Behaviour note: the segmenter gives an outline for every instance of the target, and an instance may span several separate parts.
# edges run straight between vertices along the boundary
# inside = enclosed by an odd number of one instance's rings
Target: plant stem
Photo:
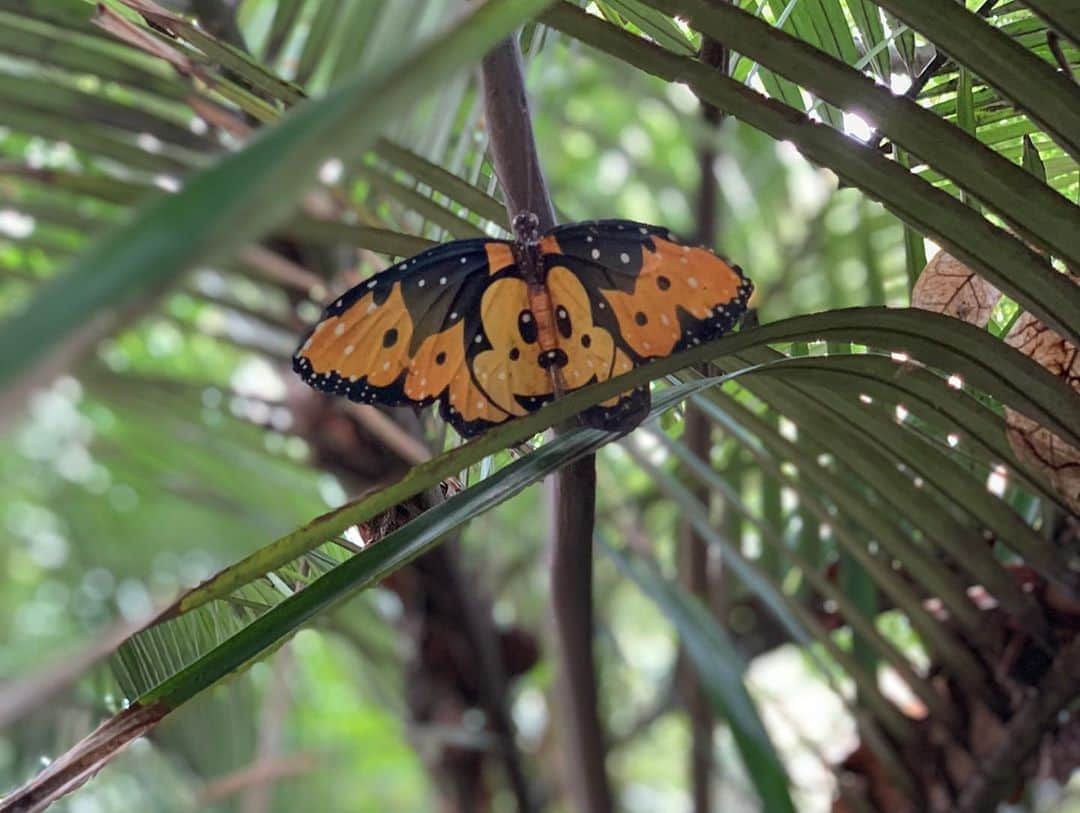
[[[567,772],[575,809],[590,813],[608,813],[614,809],[604,764],[605,746],[598,711],[596,679],[592,651],[592,545],[596,484],[595,457],[590,455],[560,471],[554,478],[550,574],[555,635],[559,667],[558,711],[561,722]],[[555,217],[536,151],[524,83],[520,50],[516,40],[510,37],[486,55],[482,67],[486,118],[493,158],[511,219],[525,210],[538,215],[541,231],[555,226]]]
[[[712,784],[714,720],[710,704],[700,680],[692,668],[685,672],[685,696],[683,700],[691,728],[690,775],[694,813],[708,813],[712,808]],[[699,149],[700,183],[697,204],[696,240],[701,244],[712,248],[717,238],[717,191],[715,138],[705,138]],[[701,599],[703,606],[710,606],[707,542],[697,533],[692,524],[684,520],[681,529],[680,579],[691,593]],[[704,413],[691,404],[687,410],[684,441],[699,459],[709,460],[711,446],[711,425]],[[726,73],[729,59],[727,47],[704,34],[700,55],[701,61]],[[705,102],[702,109],[703,118],[710,132],[715,130],[723,118],[722,110]],[[710,498],[708,486],[701,480],[691,487],[695,497],[707,506]]]

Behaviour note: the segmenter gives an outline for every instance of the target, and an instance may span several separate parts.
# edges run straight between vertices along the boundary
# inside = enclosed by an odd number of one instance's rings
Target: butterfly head
[[[513,220],[512,227],[517,240],[524,245],[534,245],[538,243],[540,238],[539,227],[539,218],[535,213],[526,211],[516,215]]]

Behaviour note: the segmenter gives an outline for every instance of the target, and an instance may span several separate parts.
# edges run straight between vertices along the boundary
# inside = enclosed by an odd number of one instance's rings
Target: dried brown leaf
[[[195,66],[187,56],[103,4],[99,2],[93,23],[114,36],[137,49],[166,61],[183,74],[189,75],[194,72]]]
[[[986,327],[992,311],[1001,294],[997,288],[976,274],[961,262],[944,251],[939,251],[927,264],[921,273],[912,291],[912,306],[947,315],[981,327]]]
[[[1071,445],[1030,418],[1008,409],[1006,415],[1008,440],[1018,458],[1023,462],[1044,473],[1051,484],[1065,499],[1071,509],[1080,513],[1080,449]],[[1007,343],[1031,358],[1060,379],[1080,394],[1080,355],[1076,346],[1026,312],[1019,318],[1006,339]]]
[[[164,7],[150,0],[120,0],[123,4],[145,16],[149,15],[163,18],[165,20],[181,21],[182,18],[174,14]]]
[[[0,809],[14,813],[33,813],[44,810],[60,798],[78,788],[91,778],[120,751],[134,740],[148,732],[169,713],[169,709],[160,702],[146,706],[135,705],[109,719],[75,746],[53,762],[36,777],[0,802]]]

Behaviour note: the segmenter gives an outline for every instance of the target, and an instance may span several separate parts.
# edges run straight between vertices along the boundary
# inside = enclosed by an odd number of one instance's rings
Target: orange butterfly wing
[[[718,337],[732,329],[746,309],[753,287],[738,266],[732,266],[706,249],[679,244],[664,228],[629,221],[609,220],[575,224],[554,229],[540,242],[555,310],[562,306],[584,330],[560,334],[560,344],[570,356],[563,373],[569,390],[618,375],[649,360],[663,357]],[[587,422],[607,428],[625,428],[640,420],[649,407],[648,389],[642,387],[599,405],[585,415]],[[598,334],[611,337],[612,350],[609,356],[606,341],[600,345],[611,366],[597,365],[595,379],[585,380],[582,368],[599,360],[591,338]]]
[[[509,244],[501,241],[465,240],[442,245],[404,261],[350,290],[327,308],[294,355],[293,368],[312,387],[359,402],[422,406],[439,401],[441,415],[464,436],[471,436],[538,406],[553,395],[550,376],[538,366],[517,363],[511,350],[514,338],[504,316],[512,312],[516,320],[525,286],[519,276]]]
[[[663,228],[612,219],[555,228],[539,242],[544,297],[526,281],[515,261],[510,242],[472,239],[444,244],[405,261],[357,286],[329,306],[294,356],[294,368],[310,386],[360,402],[421,406],[439,401],[441,415],[465,437],[533,411],[554,398],[554,372],[567,392],[620,375],[650,359],[662,357],[716,337],[730,330],[744,311],[753,286],[740,271],[707,250],[681,245]],[[649,390],[645,386],[615,397],[583,413],[587,424],[623,430],[640,422],[649,409]]]

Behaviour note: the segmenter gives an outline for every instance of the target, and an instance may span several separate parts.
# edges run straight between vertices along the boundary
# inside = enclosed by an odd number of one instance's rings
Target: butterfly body
[[[665,229],[629,221],[595,221],[559,227],[540,235],[533,216],[515,218],[515,241],[479,239],[450,242],[406,260],[356,286],[328,307],[294,356],[294,369],[312,387],[363,402],[422,406],[438,401],[443,416],[465,437],[533,411],[563,393],[618,375],[648,361],[712,339],[731,329],[744,311],[753,286],[740,271],[706,250],[677,243]],[[586,411],[582,417],[591,424],[613,429],[630,427],[648,411],[648,389],[636,389]]]

